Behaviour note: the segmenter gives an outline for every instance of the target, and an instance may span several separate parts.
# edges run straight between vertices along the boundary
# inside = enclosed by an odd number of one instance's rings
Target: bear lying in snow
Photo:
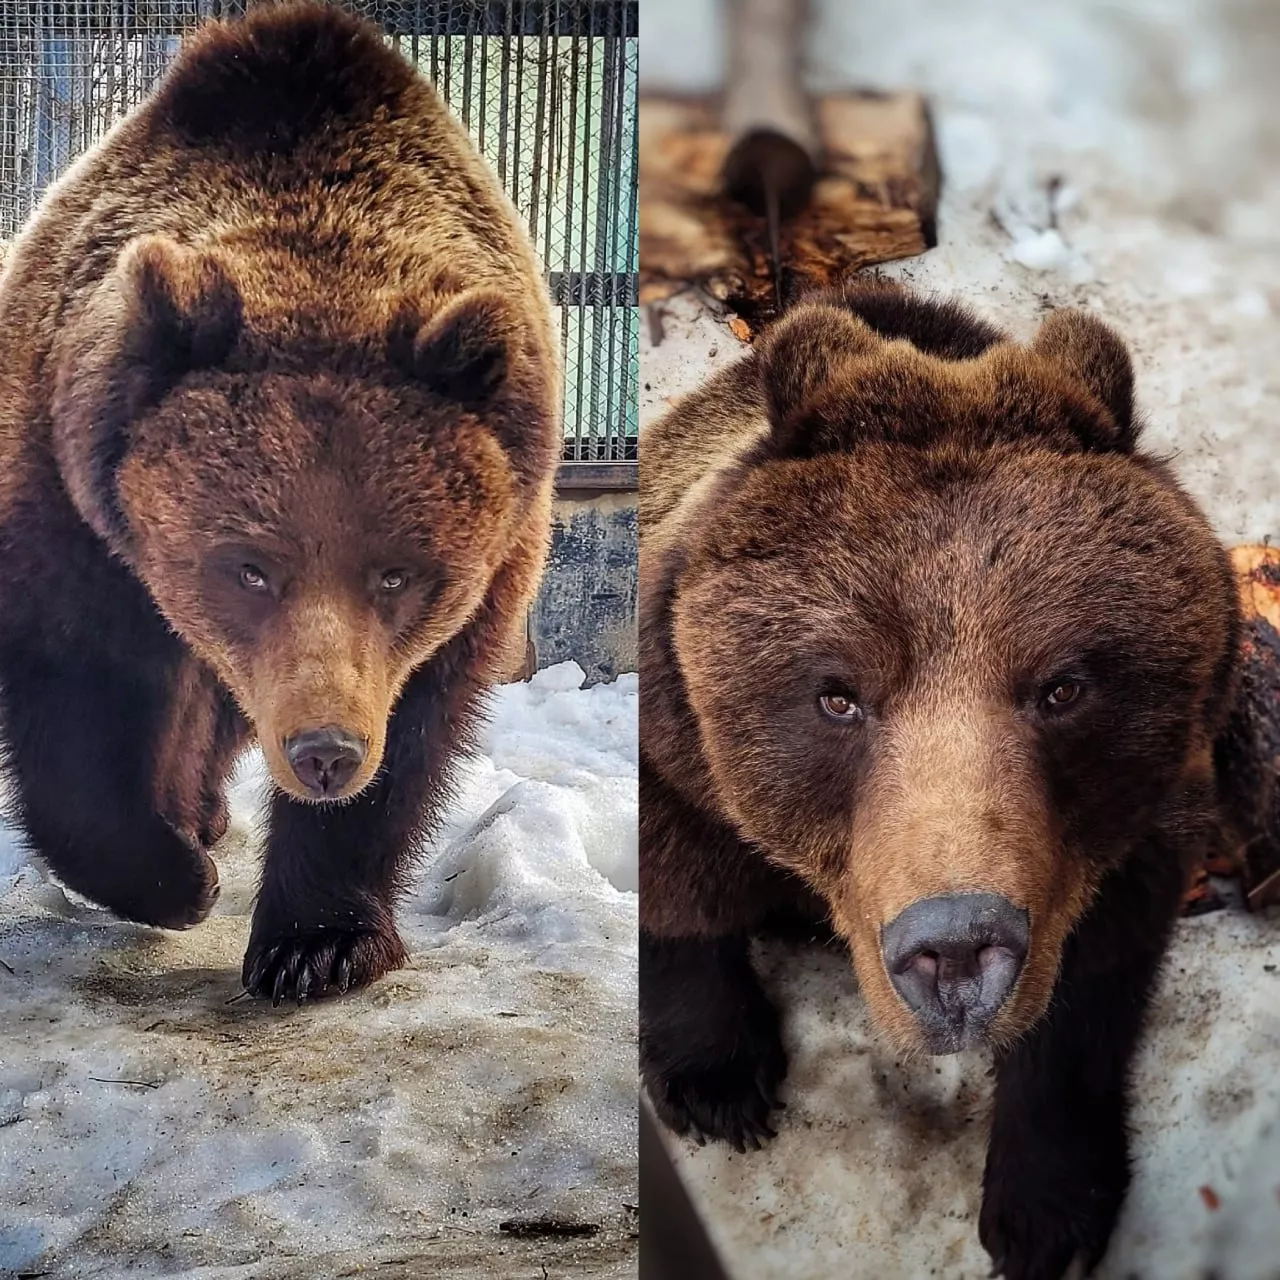
[[[466,743],[483,686],[513,669],[547,546],[552,481],[560,450],[560,369],[546,289],[515,210],[430,85],[369,26],[331,9],[291,5],[205,28],[191,39],[154,95],[54,186],[9,255],[0,285],[0,679],[6,754],[19,817],[33,848],[68,885],[130,920],[183,929],[208,915],[219,885],[208,851],[227,825],[223,787],[238,750],[256,735],[274,782],[263,875],[242,977],[254,994],[302,998],[370,982],[405,959],[392,911],[411,859],[447,794],[451,760]]]
[[[1089,1268],[1102,1257],[1129,1183],[1125,1077],[1191,862],[1215,836],[1223,791],[1214,753],[1234,698],[1240,623],[1230,564],[1203,517],[1163,463],[1139,451],[1131,366],[1120,340],[1087,314],[1055,312],[1025,348],[963,310],[873,284],[805,302],[786,314],[753,351],[647,429],[642,452],[641,1069],[650,1099],[670,1128],[751,1146],[772,1135],[769,1118],[786,1065],[777,1016],[749,965],[747,937],[785,919],[824,920],[847,942],[872,1016],[902,1050],[942,1054],[985,1043],[997,1053],[998,1081],[979,1230],[1000,1274],[1019,1280],[1055,1280],[1078,1254]]]

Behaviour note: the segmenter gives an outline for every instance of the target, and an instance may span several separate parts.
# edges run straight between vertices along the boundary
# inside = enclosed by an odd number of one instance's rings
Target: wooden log
[[[790,299],[809,289],[831,285],[868,266],[918,255],[936,243],[936,206],[940,180],[930,119],[924,100],[917,94],[840,93],[819,97],[815,108],[824,164],[809,207],[782,229],[783,296]],[[647,305],[690,289],[701,289],[736,312],[747,323],[738,332],[748,340],[777,313],[764,221],[721,194],[721,169],[734,138],[720,126],[720,103],[710,98],[643,96],[640,115],[640,302]]]
[[[1237,716],[1225,745],[1224,762],[1233,784],[1230,800],[1243,826],[1238,862],[1247,901],[1252,910],[1280,903],[1280,667],[1280,549],[1261,546],[1241,546],[1232,551],[1245,618],[1243,682]]]
[[[1217,846],[1196,870],[1184,906],[1189,915],[1221,906],[1209,876],[1221,876],[1239,879],[1247,906],[1253,910],[1280,903],[1280,549],[1261,546],[1243,546],[1232,549],[1231,558],[1236,572],[1244,618],[1242,682],[1238,701],[1218,754],[1225,790],[1223,823]]]

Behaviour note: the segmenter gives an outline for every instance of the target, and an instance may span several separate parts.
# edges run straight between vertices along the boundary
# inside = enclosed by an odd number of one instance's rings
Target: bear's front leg
[[[771,1111],[782,1106],[777,1093],[788,1068],[777,1014],[750,965],[746,938],[698,939],[655,939],[642,930],[640,938],[640,1061],[642,1078],[657,1116],[677,1134],[725,1140],[742,1152],[776,1135],[769,1121]]]
[[[394,913],[414,859],[447,793],[448,764],[468,735],[477,691],[465,674],[450,673],[446,658],[418,671],[408,683],[393,714],[382,767],[368,787],[349,801],[306,804],[279,793],[273,798],[264,870],[242,973],[244,986],[252,995],[271,998],[273,1004],[342,993],[370,983],[405,963],[407,952],[395,926]]]
[[[641,839],[639,1016],[641,1076],[658,1118],[677,1133],[728,1141],[741,1151],[775,1135],[769,1121],[787,1068],[778,1015],[755,974],[748,953],[748,935],[764,923],[772,906],[788,899],[783,873],[773,870],[729,828],[686,802],[642,757],[640,773]]]
[[[1104,1256],[1130,1181],[1127,1090],[1129,1068],[1159,967],[1178,909],[1183,883],[1181,861],[1171,850],[1151,847],[1103,880],[1096,900],[1066,945],[1061,972],[1046,1016],[1000,1060],[980,1219],[980,1239],[994,1260],[993,1274],[1012,1280],[1059,1280],[1078,1257],[1089,1274]]]
[[[404,832],[387,820],[385,783],[375,783],[352,802],[340,805],[305,804],[278,793],[273,800],[265,864],[242,975],[245,988],[255,996],[270,997],[274,1004],[341,993],[372,982],[403,964],[408,955],[393,922],[400,875],[412,854]]]

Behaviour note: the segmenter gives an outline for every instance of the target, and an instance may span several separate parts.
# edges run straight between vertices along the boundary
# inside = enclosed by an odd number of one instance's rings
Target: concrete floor
[[[1083,0],[1031,7],[1013,0],[831,0],[818,6],[809,44],[813,87],[922,88],[932,99],[945,178],[937,249],[888,271],[920,288],[958,295],[1023,338],[1052,306],[1087,306],[1119,328],[1134,352],[1149,447],[1169,455],[1227,543],[1261,542],[1280,535],[1280,122],[1272,108],[1280,48],[1280,7],[1263,0],[1135,0],[1122,6]],[[989,1266],[975,1238],[989,1084],[986,1062],[974,1056],[909,1066],[894,1060],[871,1030],[843,959],[775,947],[761,957],[768,984],[788,1010],[785,1032],[793,1063],[782,1136],[766,1152],[742,1157],[717,1148],[676,1153],[738,1278],[984,1276]],[[1280,1182],[1280,918],[1225,912],[1181,925],[1136,1075],[1136,1182],[1102,1276],[1194,1280],[1214,1265],[1221,1280],[1275,1280],[1280,1274],[1280,1215],[1272,1189]],[[642,88],[713,89],[722,63],[715,6],[704,0],[644,0]],[[689,298],[669,303],[660,347],[642,337],[642,423],[742,350],[729,331]],[[1222,1207],[1208,1209],[1203,1186],[1215,1191]]]

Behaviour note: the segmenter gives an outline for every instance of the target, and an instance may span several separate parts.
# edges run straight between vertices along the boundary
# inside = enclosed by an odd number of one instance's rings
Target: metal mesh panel
[[[557,310],[566,363],[565,459],[576,461],[628,461],[636,458],[638,349],[637,118],[637,0],[347,0],[348,7],[380,22],[392,43],[430,77],[495,169],[523,215],[545,266]],[[243,12],[247,0],[0,0],[0,244],[13,238],[50,181],[151,90],[191,26],[204,19]]]

